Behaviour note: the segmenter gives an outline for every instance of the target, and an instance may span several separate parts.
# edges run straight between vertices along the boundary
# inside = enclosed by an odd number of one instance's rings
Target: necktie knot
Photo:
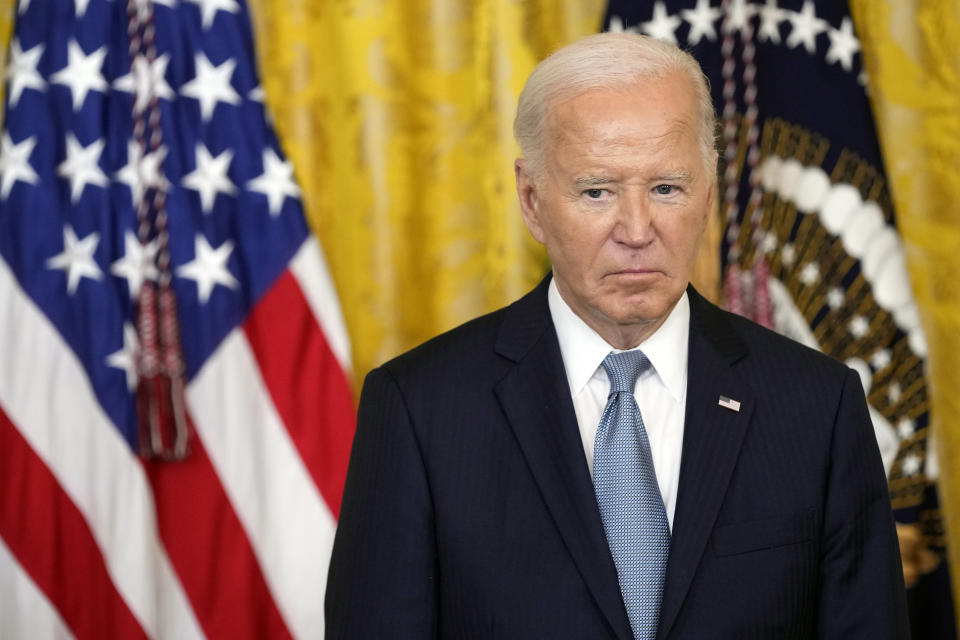
[[[602,364],[610,381],[610,393],[626,392],[633,393],[636,381],[640,374],[651,366],[650,362],[641,350],[632,350],[616,353],[612,352],[603,360]]]

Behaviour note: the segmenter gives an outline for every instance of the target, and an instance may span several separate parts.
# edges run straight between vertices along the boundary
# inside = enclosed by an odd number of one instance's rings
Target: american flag
[[[323,637],[323,590],[355,417],[348,384],[349,348],[334,290],[319,246],[306,224],[292,166],[285,158],[263,105],[247,6],[237,0],[21,0],[6,69],[6,117],[0,153],[0,637],[244,638]],[[181,461],[145,457],[137,397],[144,392],[151,330],[166,331],[173,320],[173,354],[182,362],[189,450]],[[176,311],[143,315],[145,291],[175,294]]]

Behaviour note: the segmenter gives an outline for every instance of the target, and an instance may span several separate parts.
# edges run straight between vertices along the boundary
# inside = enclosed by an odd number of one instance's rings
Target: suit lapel
[[[556,335],[550,320],[546,292],[548,278],[529,295],[519,301],[508,311],[498,340],[497,351],[516,363],[495,390],[545,502],[565,544],[589,589],[612,629],[621,638],[633,638],[620,593],[616,570],[609,552],[586,463]]]
[[[708,540],[727,489],[754,406],[753,394],[732,365],[746,355],[746,348],[720,311],[705,301],[691,287],[689,291],[691,308],[687,401],[680,476],[672,539],[658,637],[665,638],[675,622]],[[740,402],[738,411],[719,405],[720,395]]]

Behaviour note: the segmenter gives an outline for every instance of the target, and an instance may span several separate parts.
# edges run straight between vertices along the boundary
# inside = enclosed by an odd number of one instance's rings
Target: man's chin
[[[608,322],[622,326],[642,326],[656,323],[664,314],[659,312],[661,306],[650,304],[648,300],[643,304],[620,303],[599,308],[601,315]]]
[[[613,321],[622,326],[641,326],[658,324],[667,316],[674,306],[682,293],[674,298],[662,291],[645,290],[641,292],[632,292],[619,296],[615,303],[606,307],[606,315]]]

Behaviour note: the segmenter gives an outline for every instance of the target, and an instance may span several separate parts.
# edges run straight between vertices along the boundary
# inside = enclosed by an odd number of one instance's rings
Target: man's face
[[[620,90],[590,90],[567,99],[555,101],[548,110],[542,176],[528,175],[525,160],[517,160],[516,175],[524,221],[535,239],[546,246],[560,294],[573,311],[611,344],[620,348],[632,348],[658,328],[681,296],[689,280],[700,238],[715,200],[715,170],[705,165],[699,142],[699,126],[695,94],[688,78],[676,74]]]

